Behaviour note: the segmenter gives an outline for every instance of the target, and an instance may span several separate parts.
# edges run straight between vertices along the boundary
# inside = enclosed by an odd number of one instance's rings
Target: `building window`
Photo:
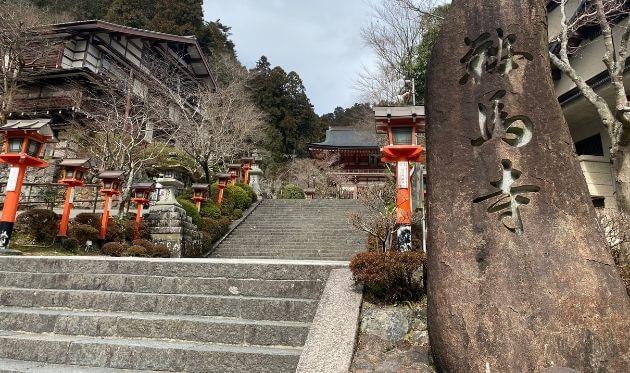
[[[377,155],[376,155],[372,154],[374,155],[369,155],[368,162],[369,166],[374,167],[378,166],[379,157],[381,156]]]
[[[602,140],[599,133],[595,135],[582,140],[575,143],[575,148],[578,155],[583,155],[604,156]]]

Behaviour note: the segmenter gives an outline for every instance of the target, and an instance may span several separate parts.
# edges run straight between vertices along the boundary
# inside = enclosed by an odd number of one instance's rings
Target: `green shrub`
[[[422,282],[414,276],[421,268],[425,261],[425,255],[421,252],[397,252],[389,251],[384,253],[380,252],[364,252],[356,254],[351,260],[350,266],[355,282],[363,284],[368,294],[379,301],[394,302],[417,299],[423,294]]]
[[[250,197],[251,203],[256,202],[258,198],[256,194],[250,185],[239,183],[237,184],[235,184],[247,192]]]
[[[212,202],[207,202],[203,204],[202,205],[200,215],[201,217],[205,217],[209,218],[218,219],[221,217],[221,210],[216,203]]]
[[[170,252],[167,247],[166,245],[160,244],[154,244],[152,250],[148,253],[150,257],[163,258],[169,258],[170,256]]]
[[[83,224],[85,224],[93,227],[97,229],[100,229],[101,223],[101,214],[91,213],[79,213],[73,220],[74,223]]]
[[[177,200],[184,209],[185,210],[187,215],[192,218],[193,222],[195,225],[199,225],[199,224],[201,217],[197,208],[194,203],[189,200],[182,198],[177,198]]]
[[[126,248],[124,244],[120,242],[108,242],[103,245],[101,249],[103,253],[104,254],[110,256],[118,257],[122,256],[125,251]]]
[[[216,241],[222,237],[228,232],[231,222],[229,218],[225,217],[218,219],[202,218],[199,227],[201,231],[206,233],[205,239],[208,240],[209,239],[212,243]]]
[[[137,239],[132,241],[132,245],[136,246],[140,246],[144,247],[149,250],[153,249],[154,245],[152,242],[146,239]]]
[[[71,252],[77,252],[80,245],[78,240],[74,238],[68,238],[63,240],[61,244],[64,249]]]
[[[234,199],[234,208],[239,209],[243,211],[247,209],[252,203],[252,199],[250,195],[246,189],[239,185],[228,187],[229,191],[230,198]]]
[[[138,245],[132,245],[123,252],[124,257],[125,256],[136,257],[147,257],[148,255],[148,251],[146,247]]]
[[[29,209],[18,215],[14,227],[15,232],[22,235],[27,235],[38,243],[49,243],[53,241],[57,235],[60,221],[60,216],[49,210],[43,209]]]
[[[241,218],[243,216],[243,212],[242,210],[237,208],[238,209],[234,209],[231,215],[231,217],[233,220],[237,220]]]
[[[279,195],[281,199],[304,199],[305,195],[301,187],[292,184],[288,184],[288,185],[283,186],[280,191],[280,195]]]
[[[83,224],[74,222],[70,227],[69,235],[78,241],[81,246],[85,245],[88,240],[94,242],[98,240],[99,236],[99,229],[96,228],[87,224]]]

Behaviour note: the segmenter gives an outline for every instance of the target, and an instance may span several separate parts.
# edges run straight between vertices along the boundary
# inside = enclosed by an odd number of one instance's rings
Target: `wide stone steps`
[[[340,262],[217,259],[179,260],[163,259],[31,257],[0,257],[0,372],[111,372],[122,371],[251,372],[294,372],[330,270],[342,266]]]
[[[363,212],[364,208],[357,201],[351,200],[264,200],[230,235],[219,244],[212,256],[224,258],[269,258],[339,260],[347,261],[356,253],[365,247],[367,235],[351,226],[348,221],[350,214]]]

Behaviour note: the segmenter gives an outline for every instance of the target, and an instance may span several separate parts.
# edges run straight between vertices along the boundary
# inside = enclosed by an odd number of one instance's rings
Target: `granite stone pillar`
[[[160,191],[158,203],[152,206],[148,215],[145,220],[149,226],[152,240],[156,243],[163,244],[167,246],[173,258],[178,258],[184,256],[197,256],[201,249],[201,237],[198,229],[175,198],[176,189],[182,187],[183,183],[175,179],[167,178],[161,178],[156,181],[163,189]]]
[[[435,361],[443,372],[537,372],[553,367],[571,368],[583,372],[630,372],[630,309],[627,295],[597,224],[595,214],[566,123],[554,92],[549,66],[545,0],[454,0],[431,56],[427,85],[428,215],[428,311],[430,339]]]

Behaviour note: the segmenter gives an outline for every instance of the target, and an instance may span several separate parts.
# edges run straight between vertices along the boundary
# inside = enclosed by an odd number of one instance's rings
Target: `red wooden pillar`
[[[224,190],[227,186],[228,181],[231,180],[231,174],[218,174],[216,176],[218,180],[217,187],[218,185],[218,191],[217,204],[219,208],[221,207],[223,199]]]
[[[208,189],[208,184],[193,184],[192,187],[193,190],[193,194],[192,199],[196,206],[198,212],[199,210],[200,212],[202,202],[206,200],[207,199]]]
[[[111,200],[113,196],[120,194],[120,187],[124,173],[121,171],[103,171],[97,177],[102,180],[102,186],[100,192],[105,198],[101,220],[101,228],[99,237],[103,241],[106,237],[110,214],[110,210]]]
[[[140,238],[140,233],[143,217],[143,211],[144,205],[149,203],[150,199],[150,195],[155,189],[155,183],[151,182],[145,182],[132,185],[132,189],[133,197],[131,200],[137,204],[135,221],[134,240]]]
[[[240,176],[241,166],[240,164],[232,164],[228,165],[228,173],[230,177],[230,185],[235,185],[236,181]]]
[[[249,183],[249,172],[254,164],[255,160],[254,158],[250,157],[245,157],[241,159],[241,160],[243,179],[243,184],[248,185]]]
[[[71,211],[73,207],[74,192],[76,187],[84,185],[83,176],[86,169],[89,159],[67,159],[60,162],[59,164],[62,168],[62,177],[58,182],[67,186],[66,195],[60,224],[58,234],[59,239],[67,237],[67,234]]]

